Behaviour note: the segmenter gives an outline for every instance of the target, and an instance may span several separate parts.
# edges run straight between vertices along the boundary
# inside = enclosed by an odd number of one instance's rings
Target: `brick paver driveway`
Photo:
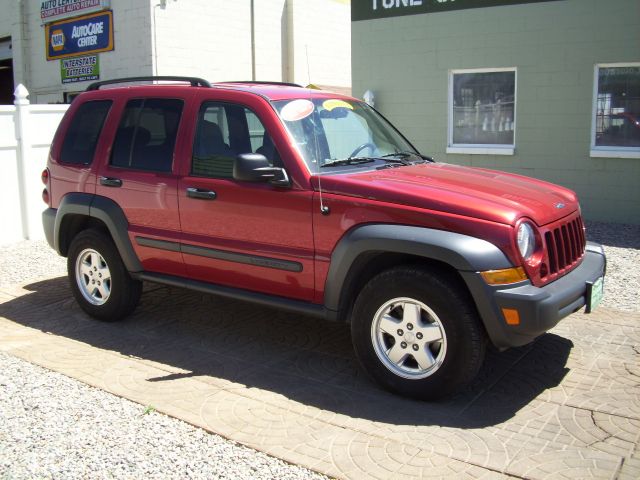
[[[104,324],[88,319],[73,302],[65,278],[54,278],[20,287],[0,289],[0,349],[14,355],[140,403],[281,458],[339,478],[523,477],[528,478],[640,478],[640,313],[628,314],[602,309],[591,315],[575,314],[530,346],[491,354],[472,389],[444,403],[413,402],[378,390],[356,368],[347,327],[167,287],[149,286],[135,315],[120,324]]]

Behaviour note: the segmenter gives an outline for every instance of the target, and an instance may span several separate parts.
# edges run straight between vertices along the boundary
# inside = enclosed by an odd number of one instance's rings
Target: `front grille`
[[[586,242],[583,223],[581,217],[578,216],[560,225],[555,225],[544,234],[549,263],[549,268],[548,275],[551,276],[561,273],[566,269],[572,266],[583,256],[586,246]]]

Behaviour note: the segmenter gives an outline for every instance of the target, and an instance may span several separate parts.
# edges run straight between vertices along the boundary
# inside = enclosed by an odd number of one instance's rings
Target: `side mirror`
[[[290,186],[290,181],[286,171],[282,168],[272,166],[264,155],[252,153],[245,153],[237,156],[234,162],[233,173],[233,177],[235,180],[251,182],[268,182],[277,186]]]

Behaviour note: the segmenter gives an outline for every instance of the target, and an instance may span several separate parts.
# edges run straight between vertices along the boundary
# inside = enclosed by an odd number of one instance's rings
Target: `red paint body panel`
[[[515,265],[519,262],[512,248],[513,226],[465,216],[400,204],[396,204],[364,198],[357,198],[327,193],[324,189],[326,177],[322,179],[323,194],[322,192],[323,204],[330,207],[332,213],[327,216],[321,215],[319,193],[315,194],[313,214],[316,248],[316,283],[318,287],[316,302],[321,303],[324,296],[324,288],[333,250],[341,238],[350,230],[359,225],[374,223],[389,224],[410,225],[455,232],[484,239],[499,247]]]
[[[546,182],[508,173],[441,163],[426,163],[399,168],[392,168],[345,175],[322,176],[322,187],[324,192],[340,195],[361,197],[388,203],[418,207],[431,211],[446,213],[511,225],[520,217],[528,217],[539,225],[544,225],[578,209],[577,198],[572,191]],[[566,205],[561,211],[555,207],[558,202]]]
[[[129,234],[129,238],[144,269],[149,271],[171,275],[187,277],[187,274],[182,253],[143,246],[137,243],[137,237],[142,237],[156,240],[171,241],[179,242],[181,238],[180,231],[170,236],[166,231],[159,235],[157,229],[151,229],[135,226],[130,228]]]
[[[180,182],[179,191],[180,211],[184,243],[220,250],[296,262],[302,265],[302,272],[293,272],[185,254],[185,260],[189,276],[200,280],[298,299],[312,301],[314,291],[313,238],[311,219],[311,191],[278,189],[265,184],[238,183],[232,180],[185,177]],[[188,187],[214,191],[218,197],[212,201],[188,198],[185,191]]]

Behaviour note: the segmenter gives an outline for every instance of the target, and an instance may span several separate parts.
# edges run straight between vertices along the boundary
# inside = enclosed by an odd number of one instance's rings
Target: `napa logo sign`
[[[47,45],[47,60],[53,60],[86,54],[92,54],[114,50],[113,27],[113,11],[108,11],[56,22],[46,25],[45,30]]]
[[[64,32],[59,29],[52,31],[51,36],[51,46],[54,51],[58,52],[64,49],[65,39]]]

